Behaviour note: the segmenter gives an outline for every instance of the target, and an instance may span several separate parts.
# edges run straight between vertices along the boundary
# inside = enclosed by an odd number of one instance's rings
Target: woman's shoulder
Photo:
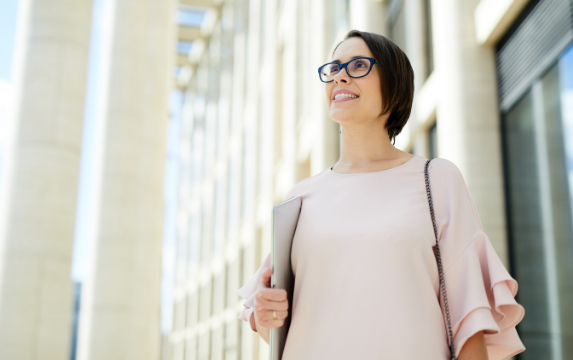
[[[436,208],[436,216],[444,221],[450,221],[449,218],[455,215],[458,216],[465,215],[467,219],[474,219],[478,228],[482,229],[481,221],[476,207],[471,195],[465,179],[459,167],[453,162],[444,158],[435,158],[430,162],[429,169],[429,175],[431,192]]]
[[[430,164],[428,168],[430,175],[431,176],[435,175],[441,177],[449,178],[463,176],[458,166],[452,161],[445,158],[438,158],[440,157],[431,159]]]
[[[439,188],[442,190],[435,189],[438,191],[448,193],[456,193],[458,194],[467,192],[467,185],[461,170],[453,161],[443,158],[433,158],[428,167],[428,173],[430,182],[432,189]]]

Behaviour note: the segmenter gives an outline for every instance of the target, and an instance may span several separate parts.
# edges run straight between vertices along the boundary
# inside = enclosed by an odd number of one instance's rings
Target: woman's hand
[[[257,330],[262,338],[269,344],[270,328],[279,327],[283,325],[285,319],[288,315],[288,303],[286,290],[282,289],[276,289],[270,288],[270,284],[272,272],[272,268],[267,268],[262,273],[260,282],[257,287],[254,304],[254,309],[253,314]],[[276,319],[275,319],[272,312],[276,312]]]

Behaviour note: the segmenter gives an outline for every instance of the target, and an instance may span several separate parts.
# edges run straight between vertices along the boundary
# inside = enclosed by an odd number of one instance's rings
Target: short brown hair
[[[380,115],[390,112],[385,128],[386,126],[390,140],[395,142],[395,138],[402,130],[409,118],[412,106],[414,93],[414,75],[412,67],[407,56],[397,45],[387,38],[378,34],[356,30],[352,30],[347,33],[344,39],[334,48],[332,57],[337,48],[343,41],[353,37],[359,37],[363,39],[373,54],[373,56],[381,65],[380,79],[381,81],[381,91],[384,105]]]

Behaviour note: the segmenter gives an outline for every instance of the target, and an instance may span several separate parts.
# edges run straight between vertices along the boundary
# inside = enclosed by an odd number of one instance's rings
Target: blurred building
[[[397,139],[396,146],[413,154],[450,159],[461,169],[485,229],[501,258],[519,283],[518,300],[527,311],[518,329],[527,349],[519,359],[573,359],[573,6],[570,0],[198,0],[106,1],[104,5],[95,136],[94,216],[91,220],[89,275],[73,299],[70,276],[92,9],[92,0],[22,0],[15,51],[14,118],[2,136],[6,146],[0,209],[0,358],[13,360],[44,359],[165,359],[266,359],[269,346],[238,317],[243,302],[235,293],[256,270],[270,249],[270,211],[293,185],[337,162],[340,148],[339,125],[329,118],[323,83],[318,79],[317,68],[330,60],[333,49],[350,29],[380,33],[392,39],[406,52],[414,68],[416,92],[411,119]],[[182,94],[180,129],[173,330],[166,337],[159,334],[160,253],[163,210],[163,183],[168,95],[174,85]],[[200,26],[174,21],[175,6],[203,18]]]
[[[519,358],[559,360],[573,358],[573,215],[573,39],[572,4],[570,0],[345,0],[228,0],[209,12],[201,29],[180,29],[180,34],[198,32],[187,53],[179,55],[177,85],[184,94],[180,132],[178,201],[173,330],[163,348],[164,359],[266,359],[269,348],[247,324],[237,319],[243,301],[234,293],[257,269],[270,248],[270,218],[272,206],[281,201],[291,186],[337,162],[339,155],[339,125],[328,117],[324,87],[316,74],[319,66],[331,60],[332,50],[350,29],[380,33],[392,39],[407,53],[415,72],[415,103],[410,120],[395,142],[398,148],[427,157],[449,158],[461,169],[485,229],[501,258],[519,283],[518,301],[525,306],[526,314],[518,329],[527,349]],[[190,5],[200,5],[201,1],[186,1]]]
[[[163,225],[163,186],[169,94],[173,89],[174,44],[176,39],[175,1],[157,0],[138,2],[127,0],[105,0],[102,13],[102,26],[94,134],[94,161],[84,166],[93,167],[92,216],[89,220],[88,273],[81,286],[81,308],[75,309],[72,288],[71,267],[82,145],[93,0],[21,0],[19,6],[14,56],[14,114],[5,124],[5,159],[2,165],[0,216],[0,360],[67,360],[71,358],[83,360],[156,360],[161,353],[160,313],[161,253]]]

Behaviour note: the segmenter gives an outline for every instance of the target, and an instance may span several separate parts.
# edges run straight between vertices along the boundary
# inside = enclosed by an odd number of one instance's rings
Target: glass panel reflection
[[[513,272],[519,284],[517,301],[525,307],[526,315],[518,327],[521,338],[527,350],[521,355],[523,359],[537,359],[542,358],[541,354],[549,354],[549,327],[547,310],[548,305],[544,290],[540,290],[546,288],[546,276],[544,257],[539,255],[544,253],[539,195],[538,171],[537,167],[532,100],[532,94],[530,90],[506,115],[505,119],[506,135],[506,149],[509,192],[510,219],[509,218],[513,248]]]
[[[504,117],[504,135],[508,191],[509,223],[512,251],[512,267],[519,284],[517,299],[525,308],[526,314],[518,330],[527,350],[518,356],[519,359],[553,359],[557,360],[573,358],[573,160],[573,47],[571,47],[554,66],[541,77]]]

